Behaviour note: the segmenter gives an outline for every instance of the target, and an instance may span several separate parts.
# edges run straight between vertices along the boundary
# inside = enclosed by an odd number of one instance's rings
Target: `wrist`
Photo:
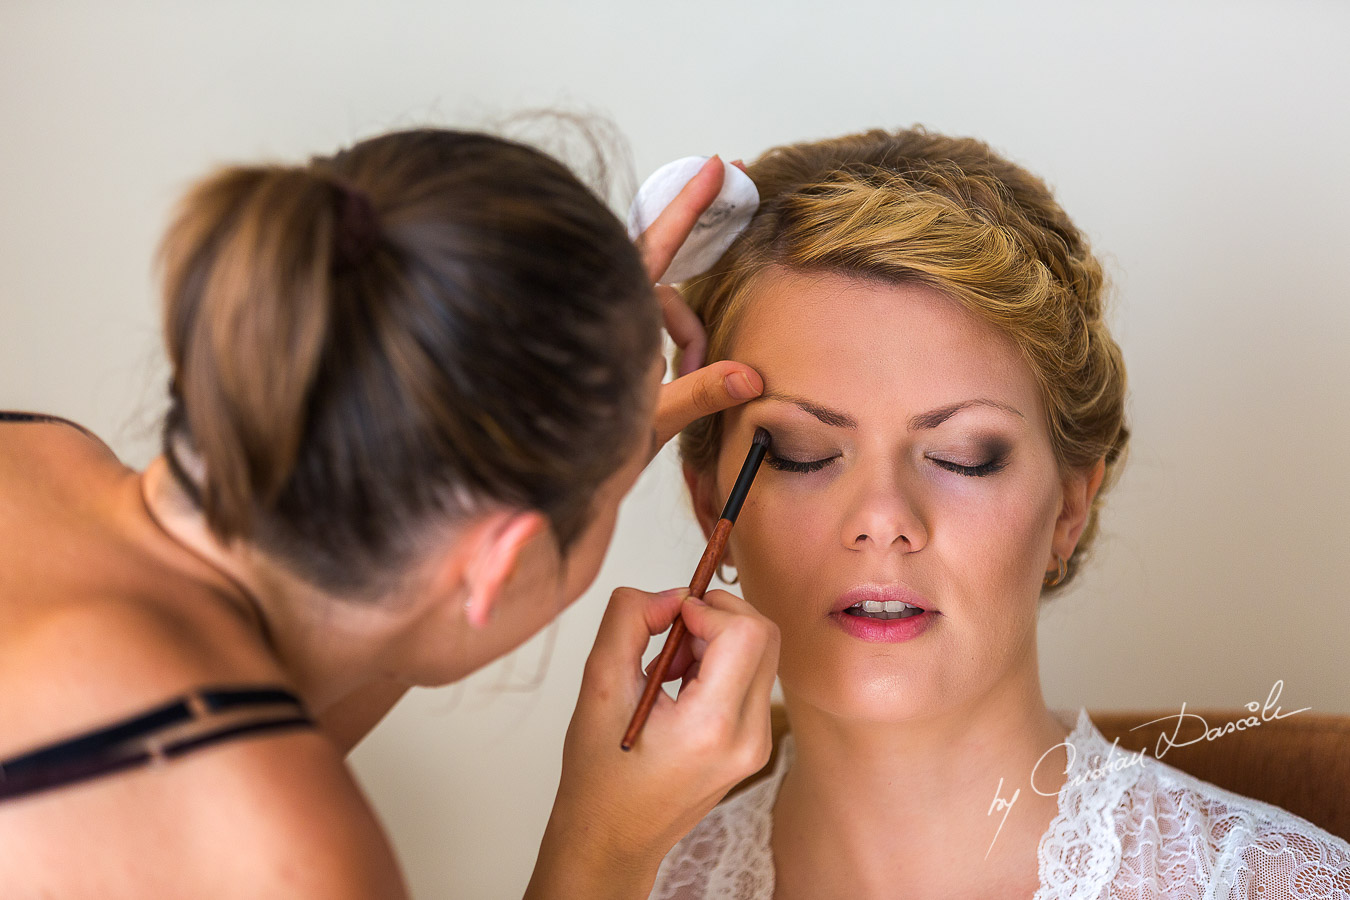
[[[561,822],[556,815],[551,817],[542,842],[537,862],[526,895],[526,900],[562,900],[583,897],[589,900],[647,900],[665,850],[634,847],[617,839],[615,835],[584,822]]]

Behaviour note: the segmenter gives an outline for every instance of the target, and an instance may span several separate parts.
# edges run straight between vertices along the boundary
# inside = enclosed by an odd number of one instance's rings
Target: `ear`
[[[1065,480],[1063,487],[1063,499],[1060,513],[1056,521],[1052,546],[1052,553],[1067,561],[1072,556],[1082,532],[1087,523],[1093,502],[1101,486],[1104,476],[1104,459],[1099,459],[1088,469],[1076,471]],[[1053,572],[1058,566],[1052,558],[1047,567],[1047,572]]]
[[[504,587],[515,572],[522,556],[531,543],[549,530],[548,518],[538,511],[505,510],[489,513],[475,523],[460,552],[466,553],[461,570],[466,597],[466,617],[471,627],[478,629],[486,627],[502,597]]]

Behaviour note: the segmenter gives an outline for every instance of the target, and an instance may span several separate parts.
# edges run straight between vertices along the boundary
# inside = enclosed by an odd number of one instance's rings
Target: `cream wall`
[[[1350,8],[1343,3],[915,3],[875,0],[804,3],[337,3],[68,3],[7,0],[0,20],[0,407],[50,410],[92,425],[133,465],[151,456],[164,379],[150,260],[169,205],[188,179],[216,162],[263,157],[298,158],[386,128],[424,123],[477,126],[524,107],[562,106],[607,114],[629,139],[638,172],[691,152],[750,157],[778,142],[912,122],[982,137],[1045,176],[1108,262],[1118,298],[1114,321],[1130,367],[1134,444],[1126,475],[1109,503],[1098,559],[1044,617],[1041,658],[1052,706],[1126,707],[1235,706],[1263,698],[1283,678],[1285,706],[1350,713],[1346,652],[1350,631],[1350,275],[1349,67],[1344,63]],[[509,897],[524,887],[556,783],[560,746],[591,637],[610,588],[623,583],[658,589],[685,582],[701,547],[684,509],[673,459],[661,457],[626,504],[611,556],[597,584],[551,632],[466,685],[412,696],[354,754],[354,765],[394,837],[418,897]]]

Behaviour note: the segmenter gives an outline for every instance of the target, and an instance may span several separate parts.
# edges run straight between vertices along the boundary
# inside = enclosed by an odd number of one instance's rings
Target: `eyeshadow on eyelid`
[[[824,439],[824,433],[819,436],[810,433],[815,430],[810,427],[773,426],[759,422],[759,426],[769,432],[771,439],[769,449],[770,453],[805,453],[817,450],[833,452],[837,449],[837,445]]]
[[[982,452],[991,455],[1005,455],[1012,449],[1009,443],[1000,439],[987,439],[985,440],[978,440],[974,443]]]

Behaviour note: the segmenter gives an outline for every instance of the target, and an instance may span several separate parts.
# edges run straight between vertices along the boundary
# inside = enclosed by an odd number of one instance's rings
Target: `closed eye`
[[[774,469],[780,471],[799,474],[806,474],[820,470],[834,461],[838,456],[806,461],[799,461],[772,454],[765,456],[765,464]]]
[[[929,457],[930,460],[942,468],[967,477],[982,477],[994,474],[1005,467],[1007,461],[1001,457],[995,457],[984,463],[972,467],[936,457]]]

